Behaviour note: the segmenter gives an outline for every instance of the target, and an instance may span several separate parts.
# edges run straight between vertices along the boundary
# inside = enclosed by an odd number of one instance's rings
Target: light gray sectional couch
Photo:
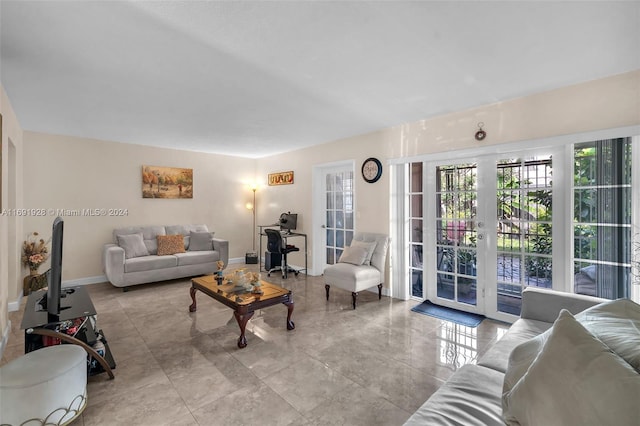
[[[640,305],[624,298],[614,301],[532,287],[523,290],[521,316],[510,328],[507,333],[479,359],[477,365],[465,365],[453,374],[407,421],[404,425],[542,425],[547,426],[598,425],[640,425]]]
[[[125,288],[129,286],[145,283],[209,274],[217,270],[216,262],[220,260],[227,266],[229,257],[229,246],[226,240],[214,238],[214,233],[209,231],[206,225],[175,225],[173,226],[147,226],[118,228],[113,231],[113,243],[105,244],[103,251],[103,264],[105,275],[114,286]],[[182,235],[181,241],[184,245],[184,252],[158,256],[158,236],[168,236],[170,235]]]

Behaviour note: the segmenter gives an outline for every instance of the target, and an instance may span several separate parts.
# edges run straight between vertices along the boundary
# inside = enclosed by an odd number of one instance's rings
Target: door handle
[[[322,224],[324,225],[321,225],[321,228],[326,229],[326,225]]]

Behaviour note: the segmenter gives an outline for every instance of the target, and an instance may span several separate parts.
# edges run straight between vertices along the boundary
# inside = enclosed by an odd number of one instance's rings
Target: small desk
[[[304,238],[304,257],[305,261],[304,268],[297,271],[299,272],[304,271],[305,274],[307,274],[308,263],[307,240],[307,234],[303,233],[293,232],[288,233],[284,232],[280,232],[283,239],[283,244],[287,245],[287,238]],[[258,252],[259,260],[259,269],[261,273],[263,271],[262,254],[262,238],[267,235],[264,231],[265,228],[278,228],[279,230],[280,224],[273,224],[271,225],[258,225],[259,231],[259,254]]]

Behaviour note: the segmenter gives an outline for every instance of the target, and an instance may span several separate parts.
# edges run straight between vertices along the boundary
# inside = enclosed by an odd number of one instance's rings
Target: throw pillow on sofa
[[[148,256],[149,253],[144,243],[143,237],[143,233],[134,233],[136,234],[117,235],[117,242],[120,247],[124,249],[125,253],[125,258],[130,259],[135,257]]]
[[[190,241],[188,251],[208,251],[213,250],[213,244],[214,232],[198,232],[190,231]]]
[[[574,316],[582,325],[616,353],[640,372],[640,305],[628,299],[620,299],[602,303],[587,309]]]
[[[157,236],[158,248],[158,256],[166,255],[170,255],[178,253],[185,253],[184,240],[184,235],[169,235],[161,236]]]
[[[508,425],[560,425],[564,426],[581,425],[627,425],[636,424],[639,412],[637,397],[640,392],[640,375],[625,361],[613,352],[583,326],[566,310],[562,310],[540,352],[524,375],[503,398],[503,415]]]

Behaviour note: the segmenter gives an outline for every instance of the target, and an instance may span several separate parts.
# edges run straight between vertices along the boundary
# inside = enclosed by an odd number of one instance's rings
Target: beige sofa
[[[103,246],[103,266],[106,277],[114,286],[124,288],[134,285],[159,281],[209,274],[217,270],[216,261],[222,261],[227,267],[229,256],[229,250],[228,241],[222,239],[214,238],[214,234],[208,230],[207,225],[175,225],[171,226],[147,226],[118,228],[113,231],[113,242]],[[182,235],[181,243],[185,246],[177,253],[158,256],[158,237],[172,236]]]
[[[586,296],[530,287],[523,290],[521,316],[510,328],[508,332],[479,359],[477,365],[464,365],[407,420],[406,425],[548,425],[637,425],[640,418],[640,405],[636,402],[640,391],[640,306],[627,299],[612,301]]]

